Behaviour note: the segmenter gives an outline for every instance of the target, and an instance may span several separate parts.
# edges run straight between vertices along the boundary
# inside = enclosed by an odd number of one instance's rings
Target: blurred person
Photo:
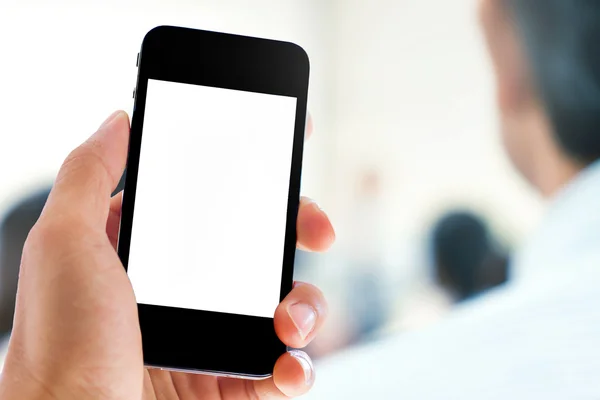
[[[304,350],[311,358],[314,361],[340,349],[348,345],[338,331],[345,329],[344,321],[341,318],[342,316],[330,310],[328,314],[327,322],[322,328],[318,337],[307,346]],[[296,249],[294,265],[294,280],[307,281],[314,281],[319,275],[320,264],[327,264],[327,260],[322,259],[323,255],[318,253]],[[334,303],[335,299],[331,300],[332,294],[330,291],[327,293],[329,301]]]
[[[510,265],[511,267],[510,254],[501,249],[498,251],[490,253],[485,261],[484,267],[479,272],[478,289],[479,293],[483,293],[505,284],[509,281],[510,277]]]
[[[382,246],[385,232],[383,230],[384,222],[381,203],[381,184],[378,172],[371,168],[363,171],[359,178],[352,219],[352,225],[349,230],[350,234],[349,249],[349,261],[346,273],[347,285],[346,304],[348,344],[366,341],[377,335],[379,330],[385,325],[389,317],[388,295],[384,284],[385,278],[383,269]]]
[[[431,237],[431,244],[434,262],[436,281],[451,297],[455,303],[471,299],[482,292],[506,282],[508,265],[507,256],[496,249],[495,241],[485,222],[478,216],[471,212],[465,211],[454,211],[443,216],[433,227]]]
[[[280,357],[270,378],[257,381],[172,372],[144,368],[140,330],[135,297],[131,284],[115,250],[121,211],[121,194],[111,197],[125,166],[129,136],[129,122],[125,112],[117,112],[107,119],[91,137],[68,156],[61,168],[41,214],[27,237],[21,259],[14,322],[0,383],[0,399],[38,400],[43,399],[74,399],[135,400],[150,399],[179,400],[195,398],[228,399],[283,399],[300,395],[309,390],[314,379],[312,363],[306,354],[300,350],[289,351]],[[281,341],[295,349],[304,348],[318,333],[326,316],[327,306],[321,291],[309,284],[296,282],[293,289],[274,312],[274,327]],[[328,218],[315,203],[303,198],[299,205],[297,228],[298,246],[311,251],[322,251],[331,245],[335,236]]]
[[[390,327],[389,332],[422,329],[437,322],[453,309],[454,305],[476,298],[488,290],[507,282],[508,258],[501,249],[484,220],[471,211],[456,210],[445,213],[433,223],[428,239],[428,245],[431,256],[432,278],[421,280],[408,296],[401,297],[399,316]]]
[[[294,267],[294,277],[302,277],[310,274],[311,271],[316,262],[316,258],[314,254],[310,252],[297,249],[295,254]]]
[[[49,189],[43,189],[28,196],[10,208],[3,218],[0,227],[0,345],[0,369],[3,364],[13,323],[19,270],[23,247],[29,232],[39,218],[49,193]]]
[[[434,225],[431,240],[431,244],[434,260],[436,282],[442,287],[449,292],[456,302],[467,300],[477,293],[477,281],[480,270],[488,253],[488,240],[486,228],[481,221],[470,214],[464,213],[452,213],[445,216]]]
[[[332,304],[336,305],[330,312],[327,323],[323,328],[318,338],[305,349],[313,360],[319,359],[357,343],[368,341],[378,336],[388,321],[388,302],[385,297],[381,256],[381,246],[383,238],[383,220],[381,212],[381,183],[377,170],[373,168],[365,168],[358,175],[349,222],[345,263],[341,278],[336,280],[335,287],[328,290],[328,296],[333,297]],[[302,262],[303,258],[308,256],[315,260],[323,255],[302,254],[297,250],[297,260]],[[302,276],[307,271],[302,263],[295,266],[295,274]]]
[[[344,352],[321,363],[319,380],[307,398],[324,399],[562,399],[600,399],[600,310],[600,169],[600,0],[480,0],[481,21],[495,73],[502,132],[506,149],[513,163],[529,182],[551,201],[545,219],[512,261],[510,282],[473,301],[466,302],[434,326],[422,331],[397,336],[388,340]]]

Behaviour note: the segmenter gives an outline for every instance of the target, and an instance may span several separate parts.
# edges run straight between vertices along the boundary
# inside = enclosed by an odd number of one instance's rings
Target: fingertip
[[[309,111],[307,114],[306,126],[305,133],[305,139],[308,140],[312,135],[314,131],[314,125],[312,116]]]
[[[295,397],[303,395],[310,390],[314,383],[315,377],[314,367],[311,359],[305,352],[298,350],[291,350],[280,357],[275,366],[273,376],[274,382],[278,389],[285,395],[289,397]]]
[[[317,252],[322,252],[328,250],[335,241],[336,233],[326,213],[313,201],[309,199],[303,198],[300,205],[297,224],[298,246],[305,250]]]
[[[275,330],[280,340],[288,346],[295,348],[302,348],[309,344],[316,336],[326,320],[328,313],[328,304],[322,292],[316,286],[309,284],[296,284],[294,288],[279,305],[275,311],[274,320]]]
[[[116,121],[120,122],[122,120],[127,120],[128,122],[128,116],[126,112],[122,110],[118,110],[114,112],[99,126],[98,131],[100,131],[109,126],[114,122]]]

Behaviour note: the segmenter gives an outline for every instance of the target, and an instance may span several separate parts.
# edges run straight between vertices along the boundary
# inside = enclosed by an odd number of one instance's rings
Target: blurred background
[[[512,272],[506,266],[513,250],[536,224],[544,204],[516,174],[505,158],[497,129],[492,76],[476,16],[476,0],[394,0],[252,0],[177,0],[77,2],[64,1],[0,0],[0,118],[2,125],[0,148],[0,212],[6,224],[26,227],[36,218],[11,220],[11,213],[19,209],[34,215],[66,154],[88,137],[114,109],[132,110],[136,70],[135,59],[144,34],[155,25],[169,24],[293,41],[307,49],[312,65],[309,107],[315,123],[315,134],[306,147],[302,193],[316,200],[331,216],[339,239],[331,252],[324,255],[297,253],[296,278],[320,285],[330,302],[331,316],[324,333],[312,344],[309,352],[317,359],[355,345],[401,331],[421,329],[439,319],[454,306],[509,280]],[[4,321],[10,320],[11,296],[3,294]],[[0,283],[9,295],[14,273]],[[19,262],[3,254],[3,263]]]

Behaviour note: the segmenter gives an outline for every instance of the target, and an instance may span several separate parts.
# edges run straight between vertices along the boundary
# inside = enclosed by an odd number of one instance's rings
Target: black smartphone
[[[260,379],[271,375],[276,361],[287,349],[276,335],[273,318],[277,305],[292,289],[293,270],[310,63],[305,51],[297,45],[287,42],[161,25],[146,34],[137,58],[138,70],[122,208],[118,253],[128,273],[136,296],[146,365],[171,370]]]

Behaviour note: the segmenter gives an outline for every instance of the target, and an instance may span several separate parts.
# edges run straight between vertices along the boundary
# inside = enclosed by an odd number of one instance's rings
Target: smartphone
[[[273,316],[278,303],[291,291],[296,240],[296,221],[298,209],[309,75],[309,62],[306,52],[298,45],[287,42],[171,26],[159,26],[146,33],[137,60],[138,70],[128,158],[124,186],[118,253],[127,271],[137,300],[145,365],[170,370],[259,379],[270,377],[276,361],[287,349],[275,334]]]

